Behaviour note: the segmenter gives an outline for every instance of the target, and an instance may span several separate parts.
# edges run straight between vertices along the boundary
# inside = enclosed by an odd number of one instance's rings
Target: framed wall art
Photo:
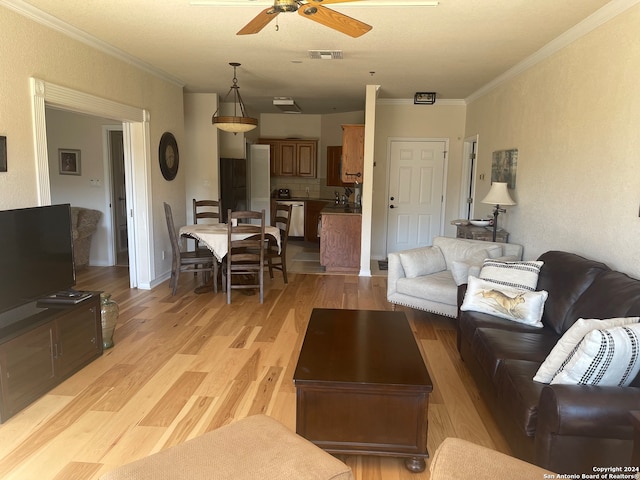
[[[516,174],[518,153],[518,149],[512,149],[508,150],[493,151],[491,181],[494,182],[506,182],[509,189],[515,189],[516,183]]]
[[[62,175],[81,175],[81,156],[80,158],[81,151],[74,149],[59,149],[59,173]]]
[[[0,172],[7,172],[7,143],[6,136],[0,136]]]

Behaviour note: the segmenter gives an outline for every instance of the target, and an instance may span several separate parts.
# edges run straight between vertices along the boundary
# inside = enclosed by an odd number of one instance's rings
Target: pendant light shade
[[[222,103],[226,103],[227,98],[233,93],[234,109],[234,116],[224,116],[219,114],[220,108],[213,114],[212,120],[212,124],[216,126],[219,130],[234,133],[234,134],[247,132],[257,127],[258,123],[257,119],[247,116],[245,107],[240,94],[236,76],[236,70],[241,64],[234,62],[230,63],[234,70],[233,84],[224,99]],[[239,107],[240,112],[237,111]]]

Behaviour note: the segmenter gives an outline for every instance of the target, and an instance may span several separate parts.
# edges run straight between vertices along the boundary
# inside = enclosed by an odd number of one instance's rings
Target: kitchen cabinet
[[[102,354],[102,337],[99,296],[97,292],[88,299],[76,305],[57,305],[47,309],[42,312],[14,323],[0,330],[0,423],[5,421],[87,364]]]
[[[305,241],[309,242],[318,243],[320,240],[318,236],[318,225],[321,211],[329,202],[314,200],[305,200],[305,224],[304,235]]]
[[[364,165],[364,125],[359,125],[351,124],[349,125],[342,125],[343,133],[342,156],[342,163],[341,178],[343,182],[353,184],[354,182],[363,183],[364,179],[363,175]]]
[[[271,160],[270,170],[272,176],[293,176],[309,178],[315,178],[317,175],[317,140],[275,139],[259,139],[258,144],[266,144],[270,146]]]
[[[328,213],[322,212],[322,222],[320,246],[320,262],[327,272],[347,272],[358,273],[360,269],[360,261],[361,247],[360,243],[362,219],[360,214],[344,213]]]

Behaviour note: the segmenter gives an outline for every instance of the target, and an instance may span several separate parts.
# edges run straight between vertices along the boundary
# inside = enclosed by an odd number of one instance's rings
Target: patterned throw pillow
[[[550,384],[566,384],[612,386],[627,386],[632,382],[640,370],[640,325],[638,323],[606,329],[599,329],[589,332],[567,358],[559,371],[552,380]]]
[[[491,314],[496,316],[517,322],[541,328],[543,325],[541,321],[545,303],[548,295],[547,291],[538,291],[532,292],[498,285],[469,275],[467,291],[460,309],[464,311],[474,311]]]
[[[480,278],[504,286],[531,291],[535,291],[537,286],[539,274],[543,261],[499,261],[492,259],[488,259],[484,261],[480,274]]]
[[[621,317],[623,318],[599,319],[578,319],[561,337],[539,368],[533,380],[542,383],[550,383],[553,378],[563,365],[566,359],[572,352],[578,344],[590,331],[598,329],[603,329],[637,323],[640,321],[640,317]]]

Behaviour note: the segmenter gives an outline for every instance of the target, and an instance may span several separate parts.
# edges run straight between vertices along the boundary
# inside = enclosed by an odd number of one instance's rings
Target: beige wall
[[[0,6],[0,55],[3,65],[0,81],[0,134],[7,136],[8,154],[8,173],[0,173],[0,209],[37,206],[38,198],[33,125],[29,79],[33,76],[46,81],[128,105],[148,110],[150,114],[149,130],[151,143],[149,173],[152,204],[151,209],[153,231],[150,236],[153,240],[152,262],[156,277],[161,276],[170,270],[170,255],[163,261],[160,254],[162,250],[170,250],[162,206],[164,200],[172,203],[180,221],[185,220],[184,168],[180,168],[176,179],[172,182],[164,181],[158,163],[158,145],[163,131],[170,131],[175,134],[179,147],[184,143],[184,127],[182,87],[153,75],[43,26]]]
[[[466,136],[479,134],[479,173],[487,173],[485,181],[478,180],[477,199],[481,199],[489,189],[491,155],[494,150],[519,148],[516,186],[513,196],[518,205],[508,209],[505,226],[511,233],[511,241],[525,245],[525,257],[531,259],[550,249],[570,251],[605,262],[611,267],[640,278],[640,220],[639,215],[640,193],[640,90],[637,85],[640,74],[640,6],[635,6],[519,76],[471,103],[468,108]],[[476,216],[483,216],[491,210],[488,206],[477,206]]]
[[[217,128],[212,125],[211,118],[217,107],[217,94],[196,94],[184,94],[185,124],[185,146],[184,150],[187,212],[187,223],[193,223],[192,198],[218,200],[220,195],[219,188],[219,178],[218,157],[219,141],[222,136],[233,136],[233,134],[219,132]]]
[[[386,259],[387,214],[388,210],[387,192],[388,184],[388,143],[391,138],[444,139],[449,140],[449,150],[447,157],[445,212],[445,230],[443,234],[447,236],[455,236],[455,231],[449,222],[459,217],[460,184],[466,107],[463,102],[438,102],[434,105],[414,105],[408,102],[391,102],[379,101],[376,110],[374,170],[371,247],[371,257],[375,259]]]

